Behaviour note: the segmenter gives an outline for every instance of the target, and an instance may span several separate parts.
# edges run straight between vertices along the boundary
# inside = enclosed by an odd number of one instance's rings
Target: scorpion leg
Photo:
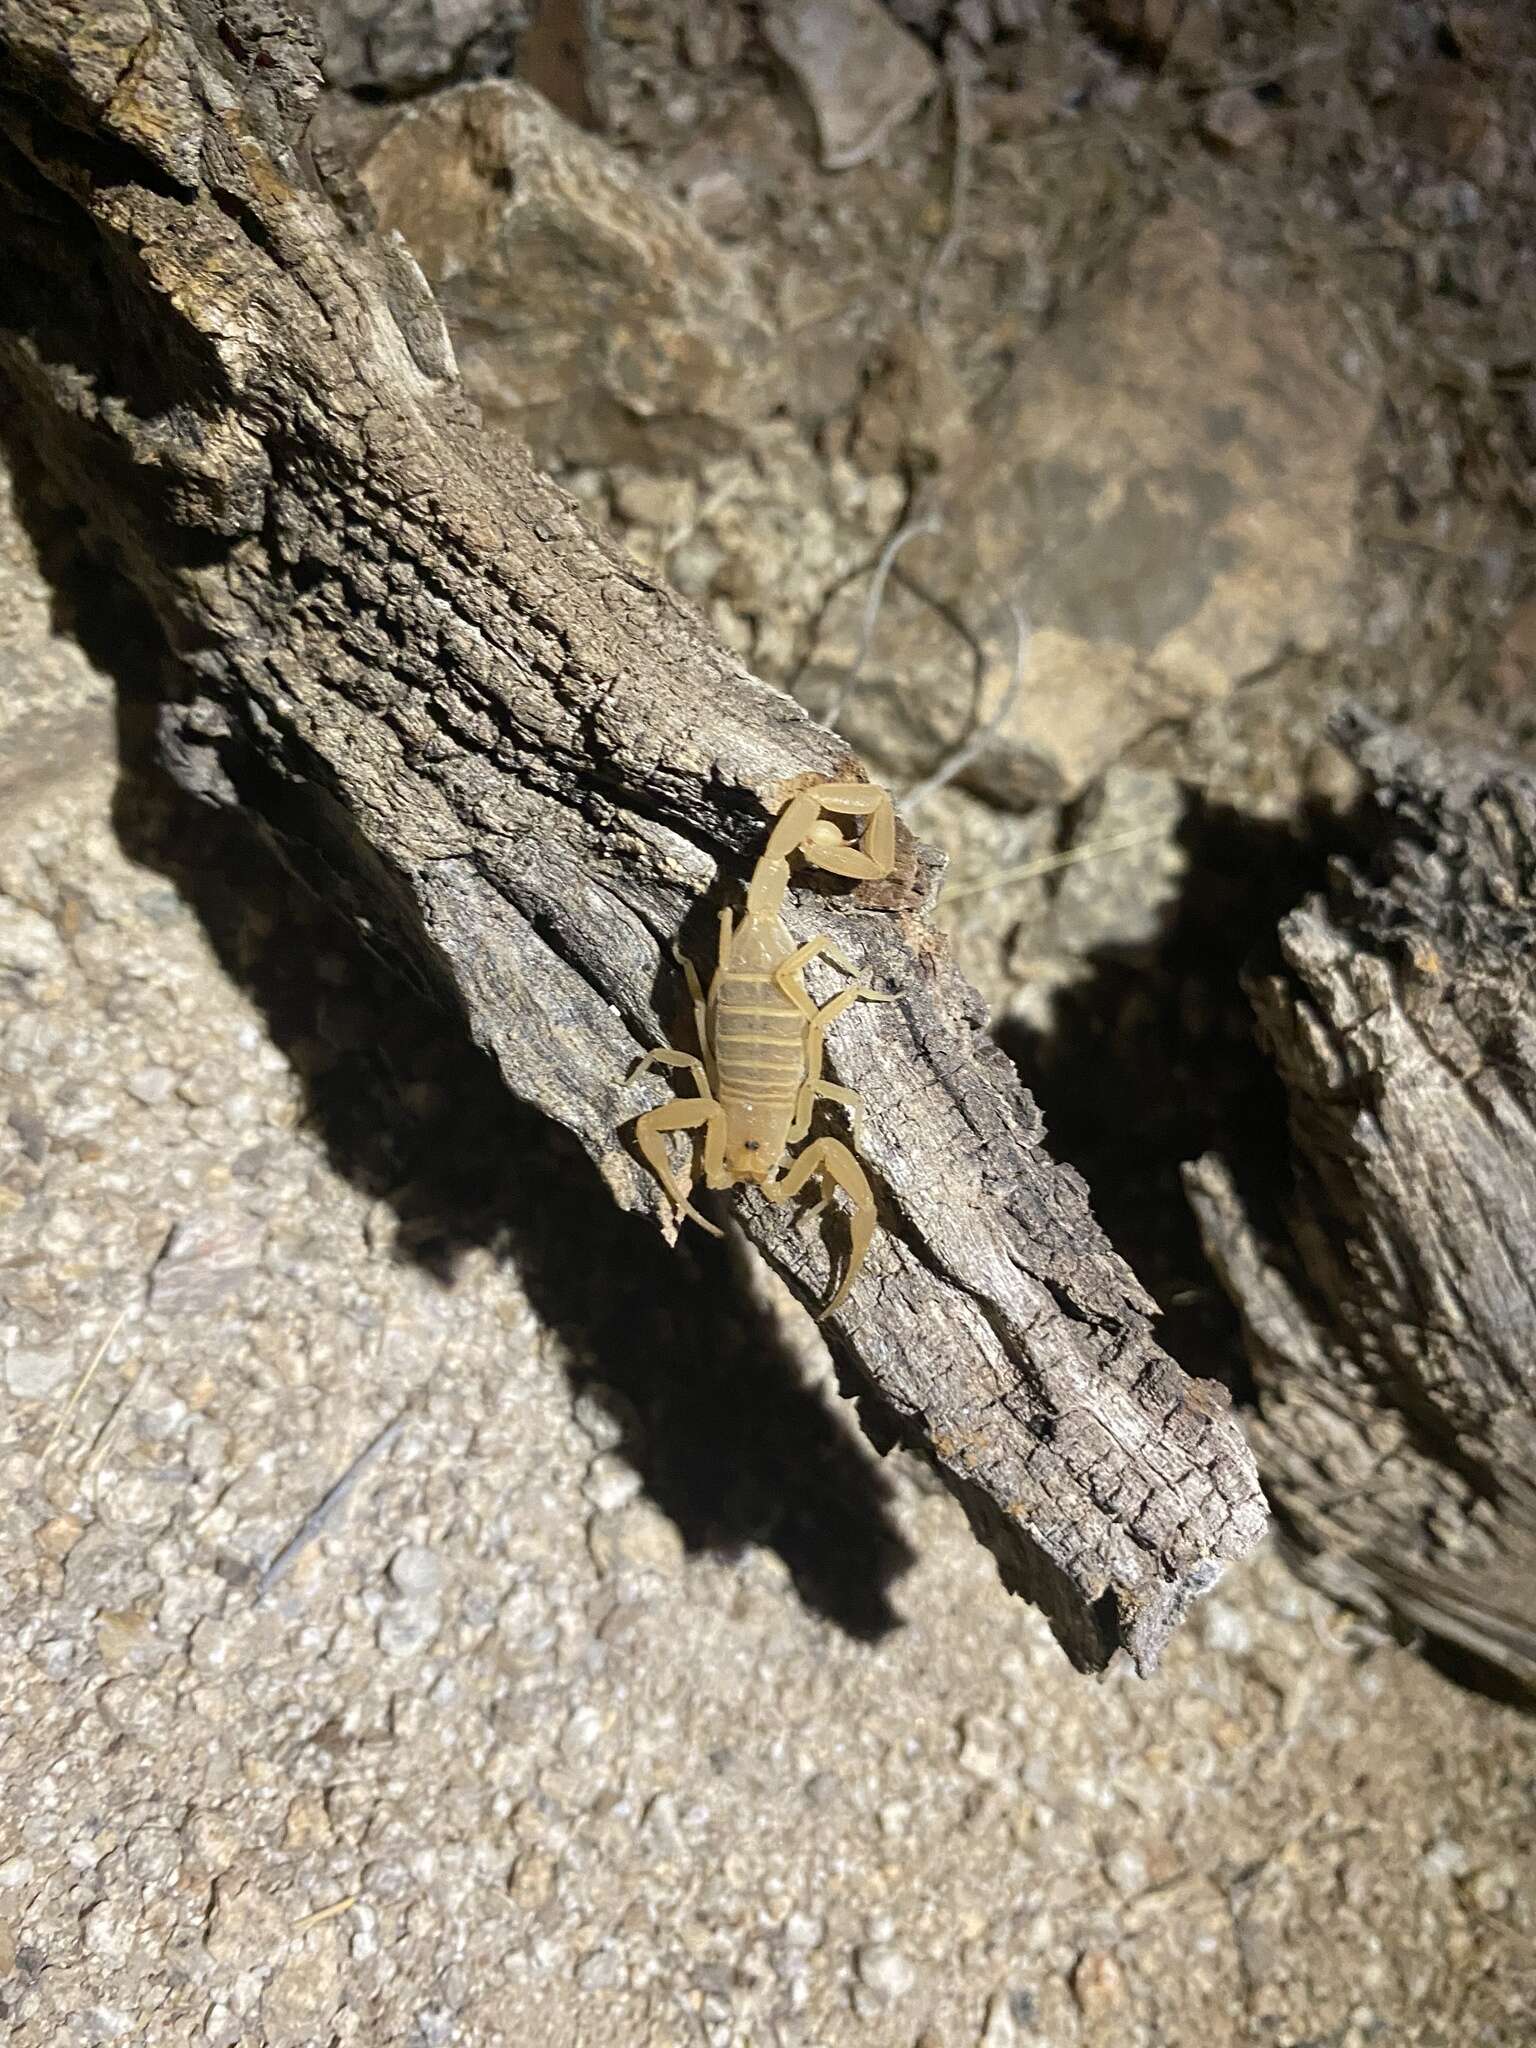
[[[634,1128],[639,1149],[682,1218],[690,1218],[718,1237],[724,1233],[695,1209],[689,1200],[690,1184],[679,1184],[673,1173],[662,1138],[662,1133],[705,1126],[706,1172],[713,1166],[717,1154],[723,1158],[724,1116],[712,1090],[707,1070],[702,1059],[670,1047],[655,1048],[644,1055],[630,1074],[630,1081],[659,1066],[680,1068],[693,1073],[699,1092],[698,1098],[681,1098],[640,1115]]]
[[[701,1098],[712,1102],[713,1092],[704,1063],[699,1057],[670,1047],[660,1047],[647,1052],[635,1065],[628,1077],[630,1084],[657,1066],[676,1067],[691,1071],[695,1077]]]
[[[673,950],[674,960],[683,973],[691,1001],[700,1053],[707,1068],[711,1057],[707,1005],[696,967],[691,959],[676,946]]]
[[[773,977],[784,993],[794,1000],[800,991],[789,985],[791,977],[799,976],[805,965],[815,958],[827,957],[844,972],[853,975],[859,971],[830,937],[820,935],[803,943],[778,964]]]
[[[894,1002],[896,997],[878,991],[863,983],[838,992],[827,1005],[819,1008],[803,985],[802,970],[813,958],[829,957],[838,968],[855,975],[858,971],[829,937],[818,936],[800,945],[773,970],[772,979],[780,991],[807,1019],[822,1018],[826,1024],[852,999]]]
[[[857,1140],[857,1119],[862,1103],[855,1091],[840,1088],[823,1080],[823,1059],[825,1035],[832,1022],[853,1003],[862,999],[891,1000],[859,985],[841,991],[821,1009],[814,1012],[807,1025],[804,1048],[806,1072],[789,1137],[791,1142],[796,1142],[808,1132],[815,1097],[822,1096],[850,1105],[853,1136]]]
[[[857,1147],[863,1102],[858,1092],[814,1077],[802,1085],[793,1122],[787,1135],[787,1143],[797,1143],[807,1135],[815,1103],[818,1098],[837,1102],[847,1110],[851,1144]]]
[[[820,1138],[799,1155],[781,1181],[763,1183],[763,1193],[777,1205],[791,1200],[819,1173],[827,1198],[835,1187],[841,1187],[852,1203],[849,1254],[842,1280],[825,1306],[818,1312],[817,1321],[825,1318],[841,1305],[865,1259],[874,1232],[876,1213],[873,1192],[864,1170],[849,1147],[837,1138]]]
[[[663,1140],[665,1133],[706,1127],[706,1155],[715,1148],[710,1144],[718,1127],[722,1143],[724,1119],[719,1104],[709,1097],[677,1099],[642,1114],[635,1124],[635,1135],[640,1151],[677,1211],[678,1220],[691,1219],[712,1235],[723,1237],[723,1230],[696,1211],[689,1198],[690,1186],[679,1183],[674,1175]]]
[[[834,1020],[856,1000],[892,1001],[896,999],[859,983],[840,991],[819,1009],[799,981],[786,978],[797,957],[792,954],[773,975],[776,984],[807,1020],[804,1046],[806,1077],[797,1100],[795,1117],[788,1135],[790,1142],[797,1142],[808,1132],[815,1098],[821,1096],[849,1105],[855,1141],[860,1100],[853,1091],[837,1087],[821,1079],[825,1034]],[[829,952],[839,965],[848,966],[829,941],[813,940],[798,950],[801,955],[819,950]]]

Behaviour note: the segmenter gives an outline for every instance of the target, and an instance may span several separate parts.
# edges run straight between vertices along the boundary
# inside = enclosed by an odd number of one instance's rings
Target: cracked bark
[[[1367,778],[1369,853],[1361,864],[1337,864],[1328,889],[1283,921],[1280,968],[1249,980],[1260,1029],[1288,1092],[1294,1185],[1279,1226],[1261,1233],[1221,1160],[1204,1159],[1188,1177],[1207,1248],[1243,1315],[1262,1404],[1254,1440],[1267,1483],[1325,1587],[1361,1606],[1430,1633],[1536,1687],[1536,1001],[1536,774],[1526,767],[1377,728],[1357,716],[1341,720],[1340,733]]]
[[[576,1133],[619,1203],[661,1215],[657,1191],[621,1135],[657,1092],[623,1083],[636,1054],[677,1024],[671,940],[699,948],[723,892],[739,891],[777,801],[795,781],[857,772],[842,743],[743,671],[687,608],[647,579],[508,443],[482,433],[458,394],[441,317],[403,247],[373,234],[342,181],[302,141],[318,78],[312,30],[275,0],[0,1],[5,263],[0,359],[28,468],[156,614],[183,678],[161,721],[172,772],[210,802],[248,806],[359,924],[459,1013],[515,1093]],[[864,1275],[830,1332],[877,1441],[902,1440],[930,1457],[998,1558],[1006,1582],[1042,1605],[1074,1660],[1097,1668],[1121,1647],[1146,1671],[1190,1601],[1256,1540],[1265,1520],[1251,1459],[1218,1389],[1190,1383],[1152,1342],[1149,1300],[1094,1226],[1081,1181],[1042,1150],[1040,1119],[922,915],[937,861],[905,838],[898,877],[855,897],[798,891],[789,918],[797,939],[826,928],[899,1003],[857,1006],[834,1032],[834,1069],[868,1104],[864,1146],[883,1224]],[[740,1199],[736,1214],[803,1299],[824,1295],[838,1218],[820,1236],[758,1200]]]

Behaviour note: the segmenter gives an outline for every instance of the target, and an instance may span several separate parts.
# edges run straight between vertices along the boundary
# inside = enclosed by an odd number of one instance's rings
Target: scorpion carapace
[[[877,1213],[869,1181],[850,1144],[832,1136],[817,1137],[785,1167],[788,1150],[807,1136],[818,1096],[845,1106],[856,1143],[859,1096],[822,1078],[825,1032],[842,1012],[857,1000],[894,1001],[857,980],[819,1009],[803,984],[803,968],[814,958],[825,957],[851,976],[857,971],[830,939],[821,935],[796,947],[781,922],[792,857],[849,879],[882,879],[893,871],[895,841],[893,808],[887,792],[866,784],[828,783],[792,797],[780,814],[748,885],[746,907],[739,920],[722,909],[717,966],[706,997],[692,962],[678,955],[693,1001],[700,1054],[661,1046],[643,1057],[632,1078],[659,1065],[691,1071],[699,1093],[643,1113],[634,1127],[639,1148],[680,1215],[721,1234],[689,1201],[691,1181],[678,1182],[666,1152],[665,1134],[676,1131],[701,1131],[704,1184],[713,1190],[754,1183],[775,1204],[792,1200],[816,1178],[824,1202],[840,1187],[852,1205],[849,1254],[841,1281],[820,1314],[826,1317],[843,1302],[868,1252]],[[838,818],[864,821],[858,841],[844,837]]]

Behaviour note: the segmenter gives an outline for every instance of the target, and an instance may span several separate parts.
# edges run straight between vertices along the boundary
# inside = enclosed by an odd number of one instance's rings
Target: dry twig
[[[981,754],[1004,725],[1015,707],[1022,687],[1029,636],[1029,626],[1020,606],[1010,605],[1015,632],[1015,658],[1011,677],[997,705],[987,719],[976,727],[929,776],[907,790],[901,798],[901,810],[908,815],[964,772]]]
[[[40,1455],[39,1472],[45,1468],[62,1437],[81,1400],[127,1317],[129,1309],[126,1304],[119,1312],[87,1363],[70,1394]]]
[[[1160,824],[1134,828],[1036,858],[1012,867],[945,886],[943,900],[945,904],[1039,877],[1165,837],[1166,825]]]
[[[265,1569],[257,1584],[254,1597],[259,1602],[284,1578],[302,1553],[323,1533],[331,1521],[344,1507],[363,1478],[401,1435],[411,1412],[405,1409],[369,1442],[320,1499],[293,1536]]]

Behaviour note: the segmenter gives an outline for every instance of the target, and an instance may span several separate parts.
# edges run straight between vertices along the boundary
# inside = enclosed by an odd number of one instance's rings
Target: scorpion
[[[882,880],[894,867],[895,839],[892,800],[884,790],[861,783],[828,783],[791,797],[780,813],[748,883],[745,911],[737,922],[728,906],[720,911],[718,962],[706,997],[693,962],[677,952],[693,1005],[699,1055],[662,1045],[643,1055],[630,1080],[660,1066],[691,1072],[699,1092],[642,1113],[634,1125],[637,1146],[682,1220],[690,1218],[715,1237],[724,1234],[691,1205],[692,1173],[679,1183],[665,1149],[665,1134],[703,1129],[703,1181],[711,1190],[754,1184],[775,1205],[792,1201],[819,1175],[822,1208],[840,1187],[852,1205],[848,1259],[840,1282],[817,1320],[839,1308],[864,1261],[876,1226],[874,1193],[850,1143],[820,1135],[784,1169],[788,1149],[808,1136],[815,1103],[821,1097],[844,1106],[855,1146],[861,1102],[857,1093],[822,1078],[823,1045],[829,1026],[854,1002],[896,1000],[856,980],[819,1008],[803,984],[803,969],[822,956],[853,977],[858,971],[828,936],[817,936],[795,947],[781,919],[794,856],[841,877]],[[837,819],[865,820],[859,839],[846,838]]]

